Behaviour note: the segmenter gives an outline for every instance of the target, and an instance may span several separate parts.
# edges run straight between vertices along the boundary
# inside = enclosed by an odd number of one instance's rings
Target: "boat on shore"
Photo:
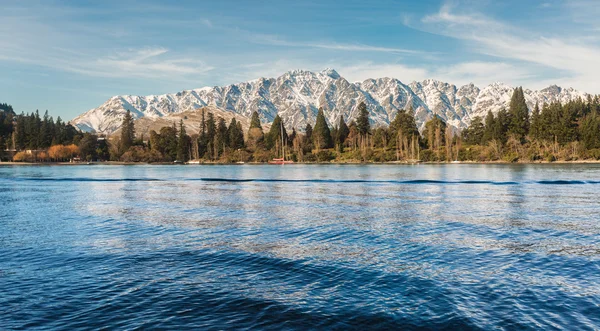
[[[273,160],[269,161],[268,160],[268,164],[282,165],[287,164],[292,164],[295,162],[291,160],[285,160],[285,144],[283,132],[283,125],[282,123],[280,124],[281,128],[281,138],[282,154],[282,158],[273,158]]]
[[[295,161],[287,160],[287,161],[283,158],[275,158],[272,160],[267,162],[270,164],[277,164],[281,165],[286,164],[293,164],[294,162]]]

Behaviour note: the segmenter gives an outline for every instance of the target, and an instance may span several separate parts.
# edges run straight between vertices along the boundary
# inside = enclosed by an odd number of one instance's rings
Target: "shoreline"
[[[600,160],[551,161],[544,161],[508,162],[499,160],[497,161],[464,161],[442,162],[419,162],[399,161],[377,162],[361,162],[357,161],[339,162],[296,162],[288,165],[449,165],[453,164],[462,165],[468,164],[485,165],[518,165],[545,164],[549,165],[554,164],[600,164]],[[213,165],[267,165],[270,163],[264,162],[253,162],[237,163],[213,162],[189,163],[156,162],[152,163],[140,162],[105,161],[101,162],[79,162],[75,163],[67,162],[38,162],[40,163],[7,161],[5,162],[0,162],[0,167],[5,166],[76,166],[97,165],[126,166],[145,165],[183,165],[190,166]]]

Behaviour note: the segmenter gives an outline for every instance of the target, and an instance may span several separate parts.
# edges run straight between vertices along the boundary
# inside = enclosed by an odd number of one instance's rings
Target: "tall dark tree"
[[[81,157],[85,160],[90,161],[97,159],[98,137],[94,134],[88,133],[84,133],[78,145]]]
[[[177,142],[177,151],[176,160],[183,162],[187,162],[189,159],[190,139],[186,132],[183,120],[180,120],[179,127]]]
[[[588,114],[582,119],[580,129],[579,128],[581,140],[584,145],[585,149],[593,149],[600,148],[600,117],[595,109],[592,112]]]
[[[215,157],[219,157],[225,150],[229,145],[229,139],[227,126],[225,121],[223,118],[219,117],[215,139],[215,152],[214,150]]]
[[[217,130],[216,121],[213,114],[210,111],[207,115],[206,128],[206,133],[207,141],[206,148],[207,152],[206,152],[209,159],[213,159],[219,156],[215,154],[215,139]]]
[[[509,107],[509,119],[508,134],[511,134],[522,141],[524,141],[525,136],[529,133],[529,113],[524,94],[522,87],[517,87],[513,92]]]
[[[259,117],[258,112],[255,111],[252,113],[250,125],[248,129],[247,136],[247,145],[250,150],[255,150],[259,146],[263,144],[264,136],[263,130],[260,121]]]
[[[391,147],[395,147],[398,142],[398,138],[405,138],[408,142],[413,137],[419,137],[419,133],[413,113],[412,108],[408,110],[410,111],[401,110],[397,113],[393,121],[389,124],[390,138],[390,143]]]
[[[531,116],[530,129],[530,135],[532,139],[536,140],[540,140],[542,137],[543,124],[541,119],[541,115],[538,103],[536,102],[534,109],[532,112]]]
[[[462,135],[463,140],[466,144],[473,145],[477,145],[481,144],[484,140],[485,132],[485,126],[481,117],[477,116],[473,118],[469,127],[463,130]]]
[[[344,119],[343,115],[341,115],[339,120],[337,133],[336,138],[336,144],[338,144],[339,145],[341,150],[343,150],[343,145],[347,138],[350,132],[348,127]]]
[[[244,144],[243,136],[243,132],[241,130],[241,123],[237,122],[233,117],[228,127],[229,147],[235,150],[242,148]]]
[[[262,128],[258,112],[256,111],[254,111],[251,116],[250,126],[249,129],[256,128],[260,129],[262,133]]]
[[[358,109],[359,113],[357,118],[356,119],[356,123],[358,131],[359,134],[363,136],[367,135],[369,133],[370,129],[369,114],[365,103],[361,102],[358,107]]]
[[[126,151],[133,145],[135,138],[135,130],[134,126],[133,117],[128,109],[123,119],[121,129],[120,150],[122,153]]]
[[[314,145],[318,150],[324,148],[324,149],[331,148],[333,145],[331,134],[331,132],[328,126],[325,118],[324,113],[322,108],[320,108],[317,115],[315,126],[312,133],[312,141]]]
[[[440,147],[444,145],[445,141],[445,134],[447,125],[439,116],[435,115],[433,118],[425,123],[425,128],[423,134],[427,142],[427,146],[431,149],[437,151]]]
[[[287,140],[288,142],[288,137],[286,129],[284,123],[277,114],[272,123],[269,132],[265,136],[265,147],[268,149],[276,148],[278,152],[282,145],[282,139],[285,144]],[[283,140],[282,137],[282,132],[283,134]]]

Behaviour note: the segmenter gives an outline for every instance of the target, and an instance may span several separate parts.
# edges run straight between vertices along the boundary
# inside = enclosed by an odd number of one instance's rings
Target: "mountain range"
[[[168,123],[170,119],[183,119],[186,125],[197,127],[197,123],[186,123],[193,120],[188,116],[176,116],[184,113],[197,112],[204,107],[225,112],[231,112],[237,118],[249,118],[254,111],[258,112],[263,123],[268,124],[279,114],[288,129],[297,128],[302,132],[307,123],[314,125],[318,110],[321,106],[330,125],[337,125],[340,115],[348,122],[358,116],[358,106],[362,101],[367,105],[372,126],[388,125],[400,109],[412,109],[418,126],[422,129],[426,121],[437,115],[457,130],[467,127],[475,116],[484,117],[489,110],[495,113],[508,106],[514,88],[502,83],[493,83],[483,88],[470,84],[459,86],[431,79],[407,84],[395,78],[368,79],[361,82],[350,82],[331,68],[319,72],[292,70],[276,78],[263,78],[235,84],[186,90],[172,94],[141,96],[125,95],[112,97],[103,104],[82,114],[70,122],[83,131],[110,134],[118,130],[125,112],[129,110],[136,119],[149,123],[156,121]],[[587,98],[588,94],[569,88],[563,88],[553,85],[541,90],[523,90],[530,111],[536,103],[542,104],[558,101],[563,103],[580,97]],[[198,116],[190,116],[197,120]]]

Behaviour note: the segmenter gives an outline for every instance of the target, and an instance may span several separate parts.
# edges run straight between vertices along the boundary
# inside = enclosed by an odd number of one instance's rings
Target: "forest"
[[[257,112],[252,113],[249,127],[245,128],[233,118],[228,124],[224,119],[202,110],[201,130],[198,134],[188,135],[183,121],[150,133],[147,137],[136,135],[134,119],[129,112],[124,116],[120,133],[107,138],[88,133],[83,133],[59,118],[55,121],[46,113],[41,118],[39,112],[17,115],[9,104],[0,104],[0,145],[6,151],[15,150],[13,160],[34,162],[65,161],[75,158],[87,161],[156,162],[183,163],[192,160],[205,163],[264,162],[280,157],[296,162],[449,162],[462,161],[485,162],[552,162],[557,161],[600,160],[600,96],[590,97],[586,100],[577,99],[564,104],[556,103],[536,105],[530,113],[526,104],[523,89],[519,87],[514,90],[508,109],[503,109],[496,114],[489,112],[484,118],[475,117],[468,128],[459,131],[449,126],[439,117],[435,116],[425,123],[423,131],[419,132],[412,109],[400,110],[388,127],[371,127],[368,110],[364,102],[358,106],[359,116],[348,124],[342,116],[337,123],[328,124],[321,108],[313,125],[309,124],[300,132],[294,128],[289,133],[279,116],[275,117],[268,130],[264,129]]]

